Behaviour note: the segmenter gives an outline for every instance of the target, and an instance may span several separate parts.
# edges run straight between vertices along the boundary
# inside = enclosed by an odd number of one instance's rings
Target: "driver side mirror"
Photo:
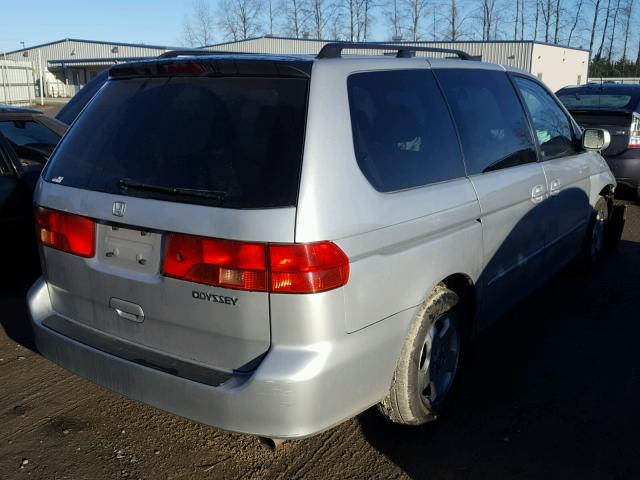
[[[587,150],[601,151],[605,149],[610,145],[611,139],[610,133],[606,129],[588,128],[583,131],[582,136],[582,147]]]

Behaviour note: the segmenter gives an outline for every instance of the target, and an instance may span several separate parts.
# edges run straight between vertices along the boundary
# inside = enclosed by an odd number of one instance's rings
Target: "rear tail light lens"
[[[266,253],[265,246],[260,244],[211,239],[188,235],[170,234],[167,243],[163,272],[166,276],[199,283],[227,288],[258,291],[266,291],[267,285]]]
[[[271,282],[271,291],[275,293],[313,293],[327,291],[345,285],[349,276],[349,262],[345,254],[334,244],[330,242],[322,242],[313,244],[285,245],[273,245],[269,247]]]
[[[634,115],[631,125],[630,131],[630,135],[629,148],[640,148],[640,117]]]
[[[346,284],[349,276],[349,262],[345,254],[332,242],[323,242],[311,244],[272,245],[213,239],[181,234],[169,234],[167,241],[163,271],[164,276],[220,287],[251,291],[267,291],[273,293],[317,293],[337,288]]]
[[[39,241],[44,245],[51,248],[83,257],[89,258],[94,256],[95,252],[95,222],[88,218],[68,213],[42,208],[36,209],[36,221]]]

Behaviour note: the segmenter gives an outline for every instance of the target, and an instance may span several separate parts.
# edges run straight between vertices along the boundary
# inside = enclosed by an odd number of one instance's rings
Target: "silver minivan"
[[[43,274],[27,295],[36,341],[42,354],[63,367],[123,395],[194,420],[228,430],[279,439],[311,436],[377,404],[382,415],[399,424],[419,425],[438,417],[451,399],[469,340],[573,260],[592,267],[602,256],[604,231],[616,182],[598,151],[608,145],[608,134],[601,130],[581,131],[551,92],[529,73],[472,60],[462,52],[379,45],[380,55],[341,55],[344,44],[328,44],[318,56],[221,55],[162,58],[111,67],[107,82],[85,108],[55,151],[36,189],[35,204]],[[435,58],[415,55],[415,50],[430,50]]]

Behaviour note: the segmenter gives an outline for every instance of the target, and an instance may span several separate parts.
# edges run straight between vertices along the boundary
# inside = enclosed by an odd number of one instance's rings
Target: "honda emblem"
[[[115,216],[119,217],[123,217],[125,214],[126,208],[126,204],[123,202],[117,201],[113,203],[112,210],[112,214]]]

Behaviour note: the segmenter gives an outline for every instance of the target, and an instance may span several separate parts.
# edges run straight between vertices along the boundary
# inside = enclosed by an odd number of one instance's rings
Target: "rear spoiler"
[[[213,56],[209,57],[200,55],[177,57],[168,57],[116,65],[109,68],[109,79],[117,79],[137,77],[188,76],[257,76],[310,78],[312,61],[293,60],[276,57],[261,57],[244,54],[238,56],[230,54],[223,56],[215,56],[218,54],[208,54]]]

